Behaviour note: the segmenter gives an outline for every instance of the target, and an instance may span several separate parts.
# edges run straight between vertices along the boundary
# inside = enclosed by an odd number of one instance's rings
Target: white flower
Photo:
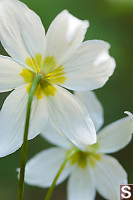
[[[97,143],[93,145],[88,145],[88,152],[79,151],[71,157],[70,162],[66,166],[59,179],[57,183],[58,184],[65,180],[69,176],[67,191],[68,191],[68,200],[95,200],[96,190],[106,199],[111,200],[119,200],[119,184],[127,184],[127,174],[117,160],[111,156],[104,154],[107,153],[112,153],[117,151],[121,149],[127,145],[130,141],[132,136],[133,128],[133,118],[130,113],[129,116],[121,119],[107,126],[100,131],[97,136]],[[43,151],[38,154],[29,161],[26,166],[26,173],[25,180],[28,184],[43,187],[49,187],[51,184],[56,174],[64,160],[68,152],[74,148],[67,141],[53,130],[48,127],[47,132],[42,134],[45,138],[54,144],[58,146]],[[93,93],[76,93],[76,96],[81,97],[83,101],[87,107],[94,121],[98,130],[100,128],[103,122],[103,113],[102,108],[100,104]]]
[[[40,18],[24,4],[16,0],[0,0],[0,39],[2,44],[7,52],[12,58],[3,56],[0,56],[0,91],[2,92],[14,90],[5,101],[0,114],[0,157],[7,155],[15,151],[21,146],[22,142],[28,95],[32,83],[35,76],[39,73],[43,75],[43,80],[38,84],[32,105],[32,109],[29,132],[29,139],[33,138],[43,130],[48,121],[54,125],[58,129],[76,146],[81,149],[85,149],[88,144],[92,144],[96,142],[96,135],[94,127],[87,110],[85,108],[71,93],[64,89],[65,88],[78,91],[87,90],[92,90],[103,86],[113,72],[115,67],[115,62],[113,58],[108,55],[109,44],[103,41],[95,41],[97,40],[83,42],[84,36],[89,25],[88,21],[83,21],[76,18],[66,11],[61,12],[54,20],[50,26],[46,35]]]

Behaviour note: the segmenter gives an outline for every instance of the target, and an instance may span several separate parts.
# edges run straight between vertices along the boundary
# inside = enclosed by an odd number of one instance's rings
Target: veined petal
[[[111,57],[110,56],[108,52],[109,46],[109,44],[105,42],[101,41],[87,41],[82,44],[68,62],[64,63],[63,65],[65,73],[66,79],[66,80],[62,85],[67,88],[70,89],[78,91],[91,90],[96,89],[102,87],[113,73],[115,68],[115,60]]]
[[[23,79],[21,75],[20,77],[21,70],[22,72],[22,67],[18,64],[8,57],[4,56],[0,56],[0,92],[10,91],[11,90],[23,84],[24,84],[24,80]]]
[[[85,21],[80,20],[69,13],[67,12],[69,11],[64,10],[54,19],[49,28],[46,36],[47,42],[47,55],[50,56],[55,56],[56,60],[61,64],[67,60],[80,45],[82,42],[87,29],[89,24],[88,21],[85,20]]]
[[[66,90],[58,86],[56,86],[56,91],[54,96],[49,96],[47,97],[48,101],[48,111],[50,119],[55,126],[56,127],[57,127],[68,140],[80,149],[83,150],[88,150],[86,149],[88,145],[88,144],[92,144],[96,142],[96,134],[94,126],[92,121],[85,107],[79,101],[76,97]]]
[[[22,86],[13,91],[7,98],[4,103],[4,104],[0,113],[0,139],[0,157],[3,157],[12,153],[16,151],[22,145],[24,130],[24,125],[25,121],[24,121],[26,114],[26,109],[28,97],[28,93],[26,91],[25,86],[26,85]]]
[[[34,98],[32,104],[31,110],[31,114],[29,128],[29,134],[28,139],[32,139],[44,130],[44,128],[46,125],[48,121],[48,117],[47,104],[46,98],[40,99]]]
[[[133,118],[130,116],[123,118],[112,123],[101,130],[98,135],[98,141],[99,147],[98,152],[103,153],[103,152],[110,153],[117,151],[123,148],[131,141],[133,130]]]
[[[49,121],[45,127],[45,129],[41,132],[41,136],[42,136],[46,139],[51,143],[65,149],[70,149],[72,145],[71,144],[71,143],[67,141],[67,140],[58,128],[57,130],[57,127],[56,127],[51,123]]]
[[[89,91],[89,92],[87,91],[85,92],[75,92],[75,96],[79,98],[82,103],[84,104],[87,109],[94,124],[96,129],[96,131],[100,129],[103,124],[104,120],[103,113],[103,108],[100,102],[97,98],[94,92]]]
[[[85,66],[89,64],[95,63],[99,61],[100,62],[102,62],[108,59],[108,52],[110,47],[109,43],[106,42],[101,40],[89,40],[84,42],[83,42],[80,47],[76,50],[69,60],[68,60],[64,63],[68,68],[80,66]]]
[[[41,152],[36,155],[30,160],[28,162],[26,166],[25,178],[25,182],[31,185],[35,185],[41,187],[50,187],[50,186],[52,183],[65,158],[66,154],[66,150],[64,150],[60,148],[51,148]],[[61,174],[61,175],[58,180],[57,183],[58,184],[62,182],[67,178],[71,171],[71,167],[68,165],[66,165],[66,166]]]
[[[26,85],[23,85],[14,90],[7,98],[4,103],[4,104],[0,113],[0,131],[0,157],[3,157],[16,151],[22,144],[24,132],[24,128],[26,117],[27,104],[28,98],[28,94],[26,90]],[[29,138],[27,139],[31,139],[41,132],[41,131],[44,127],[46,122],[47,122],[47,113],[45,109],[44,103],[40,101],[37,105],[37,103],[35,99],[34,99],[32,104],[29,131]]]
[[[127,184],[127,174],[125,171],[116,159],[110,156],[105,155],[103,156],[102,156],[100,161],[98,162],[94,168],[94,172],[96,181],[95,181],[98,192],[106,199],[111,200],[118,200],[119,198],[119,185],[122,184]]]
[[[39,53],[44,54],[45,50],[45,32],[41,21],[39,17],[23,3],[19,1],[15,0],[1,0],[0,3],[0,37],[2,44],[7,52],[11,55],[11,57],[21,64],[25,64],[26,58],[31,56],[35,56],[36,53]]]
[[[95,194],[96,194],[94,185],[93,176],[93,175],[89,167],[83,168],[76,167],[73,171],[69,179],[68,186],[68,200],[94,200],[95,198]]]

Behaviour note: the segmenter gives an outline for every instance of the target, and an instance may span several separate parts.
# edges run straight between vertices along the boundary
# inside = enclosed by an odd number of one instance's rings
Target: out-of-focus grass
[[[131,6],[131,3],[126,0],[124,0],[130,4],[126,4],[123,1],[119,0],[70,0],[34,0],[30,1],[24,0],[22,1],[26,4],[40,16],[44,25],[46,30],[47,30],[51,22],[58,13],[64,9],[68,9],[71,13],[81,19],[88,19],[90,22],[90,27],[86,35],[86,40],[93,39],[101,39],[107,41],[111,44],[111,48],[110,52],[112,56],[116,59],[117,66],[114,74],[103,88],[96,90],[96,94],[97,94],[104,107],[105,115],[105,124],[110,123],[124,116],[123,112],[126,110],[133,111],[133,91],[132,87],[133,83],[133,38],[132,40],[133,32],[133,6]],[[15,153],[4,158],[0,158],[0,200],[12,200],[16,199],[17,187],[17,175],[16,170],[19,166],[20,154],[20,150]],[[129,175],[129,183],[133,183],[133,175],[132,170],[133,162],[132,158],[133,150],[133,141],[125,149],[113,155],[123,164]],[[39,136],[33,140],[29,142],[28,158],[32,157],[35,154],[41,150],[50,146],[47,142],[43,141]],[[25,200],[38,200],[44,199],[44,195],[46,191],[42,189],[34,187],[26,186],[25,189]],[[56,191],[54,193],[53,200],[57,199],[66,200],[65,186],[64,184],[57,187]],[[0,94],[0,105],[1,107],[8,93]],[[0,47],[0,54],[6,55],[6,54],[2,47]],[[101,197],[97,197],[97,199],[102,199]]]

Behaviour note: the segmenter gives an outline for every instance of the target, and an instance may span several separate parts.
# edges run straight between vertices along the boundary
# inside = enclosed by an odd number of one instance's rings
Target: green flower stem
[[[74,149],[68,153],[66,157],[59,170],[53,182],[46,195],[45,200],[50,200],[52,194],[55,187],[57,181],[61,174],[67,163],[70,159],[78,150]]]
[[[31,87],[28,100],[27,109],[25,125],[24,135],[23,139],[23,143],[21,153],[20,167],[20,171],[18,187],[18,193],[17,200],[21,200],[23,199],[24,183],[25,168],[26,162],[27,151],[28,141],[27,142],[28,135],[29,125],[31,110],[31,106],[35,90],[38,82],[42,79],[42,75],[37,74],[34,80]]]

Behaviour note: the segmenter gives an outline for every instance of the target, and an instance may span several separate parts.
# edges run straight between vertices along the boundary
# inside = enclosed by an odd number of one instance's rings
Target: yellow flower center
[[[34,96],[35,94],[37,98],[38,99],[42,99],[44,95],[46,96],[50,96],[48,95],[54,96],[56,89],[54,85],[54,84],[57,85],[63,84],[65,82],[66,78],[64,75],[65,74],[64,69],[62,65],[58,66],[57,67],[57,62],[56,62],[54,57],[53,56],[51,57],[42,58],[42,55],[40,54],[36,54],[35,57],[27,58],[26,61],[26,65],[31,69],[23,69],[21,73],[20,74],[24,79],[25,83],[29,83],[28,84],[26,88],[28,93],[29,93],[32,83],[36,74],[42,74],[43,78],[38,84],[36,88]]]
[[[95,148],[96,150],[97,143],[93,145],[90,145],[91,149],[91,151],[86,152],[80,151],[82,150],[78,150],[70,159],[70,163],[71,165],[78,164],[78,166],[82,167],[80,168],[85,168],[87,165],[88,162],[91,166],[92,167],[94,168],[97,161],[101,159],[101,155],[96,153]],[[73,148],[75,148],[74,146]]]

